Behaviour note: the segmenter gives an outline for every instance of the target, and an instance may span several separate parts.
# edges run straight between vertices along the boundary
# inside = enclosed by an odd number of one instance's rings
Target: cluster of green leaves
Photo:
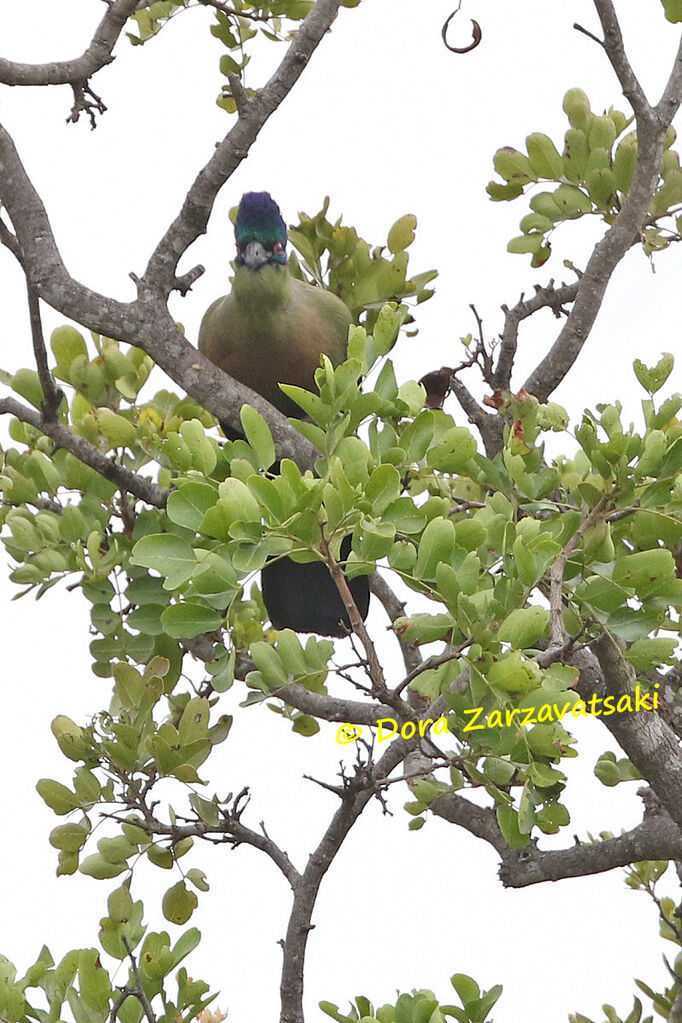
[[[512,147],[503,147],[494,154],[494,167],[505,183],[491,181],[486,190],[494,201],[512,200],[540,182],[554,182],[559,186],[551,191],[537,191],[530,200],[530,212],[520,223],[522,234],[509,241],[508,252],[531,254],[534,268],[543,265],[551,255],[551,234],[559,224],[588,215],[596,215],[610,225],[619,212],[632,180],[637,160],[638,144],[636,130],[626,131],[634,119],[613,108],[601,116],[593,113],[587,95],[578,87],[566,92],[562,105],[571,125],[565,135],[562,154],[548,136],[541,133],[531,133],[526,140],[526,154]],[[659,183],[651,204],[650,217],[642,232],[642,243],[647,254],[663,249],[679,238],[682,227],[682,217],[677,216],[682,202],[682,172],[679,155],[672,147],[677,135],[671,126],[666,136]]]
[[[163,1004],[156,1017],[160,1023],[188,1023],[205,1010],[215,996],[208,995],[208,986],[202,981],[189,979],[185,968],[176,969],[197,945],[200,934],[192,928],[181,935],[172,948],[167,932],[148,932],[139,922],[142,917],[142,903],[133,903],[126,886],[111,893],[108,903],[109,916],[102,920],[102,947],[108,951],[111,944],[110,936],[120,931],[131,951],[139,947],[139,968],[135,971],[130,967],[125,983],[113,984],[111,974],[103,964],[97,948],[71,950],[56,965],[48,948],[44,946],[36,962],[19,978],[10,960],[0,955],[0,1018],[6,1023],[24,1023],[29,1018],[45,1023],[62,1018],[64,1005],[68,1007],[75,1023],[105,1023],[115,1009],[117,1018],[124,1023],[139,1023],[144,1014],[143,997],[151,1004],[159,995]],[[116,960],[122,960],[129,954],[120,938],[120,947],[109,952]],[[176,970],[177,994],[165,987]]]
[[[462,1023],[485,1023],[489,1018],[489,1014],[503,992],[499,984],[486,991],[481,991],[476,981],[464,974],[456,974],[450,979],[462,1006],[440,1004],[431,990],[415,990],[410,994],[401,994],[393,1005],[386,1004],[376,1009],[365,996],[357,996],[348,1014],[343,1014],[335,1004],[326,1001],[320,1003],[320,1008],[337,1023],[420,1023],[445,1023],[448,1016]]]
[[[161,677],[142,719],[113,721],[116,743],[102,731],[107,757],[120,768],[193,780],[210,746],[208,735],[178,742],[177,722],[191,696],[173,690],[180,676],[185,641],[215,631],[213,661],[209,663],[213,698],[233,685],[236,656],[246,654],[256,666],[247,676],[248,703],[266,701],[292,681],[324,693],[333,644],[312,636],[305,644],[286,629],[272,637],[263,631],[264,611],[256,588],[247,600],[244,587],[269,558],[287,555],[299,561],[338,559],[342,538],[352,533],[347,575],[370,574],[384,560],[408,587],[433,601],[434,611],[416,613],[395,623],[405,639],[421,645],[442,641],[461,655],[420,673],[411,688],[427,700],[446,694],[449,728],[462,745],[448,781],[426,779],[413,783],[412,828],[421,827],[428,804],[446,790],[482,785],[495,802],[499,823],[511,847],[522,848],[535,827],[552,834],[570,821],[560,797],[566,780],[558,762],[574,754],[568,721],[588,711],[574,693],[575,669],[558,664],[542,669],[536,657],[548,640],[549,616],[538,589],[567,543],[582,528],[581,541],[564,566],[564,628],[572,637],[597,635],[604,628],[627,644],[624,655],[641,675],[673,662],[682,592],[672,552],[682,540],[682,428],[675,418],[682,399],[673,395],[656,408],[653,397],[673,367],[669,355],[651,370],[638,363],[637,375],[650,395],[643,404],[645,432],[623,427],[617,404],[586,413],[576,433],[581,448],[573,459],[546,465],[541,433],[566,428],[566,413],[558,406],[541,406],[530,394],[503,397],[507,443],[494,460],[479,454],[473,435],[442,410],[423,409],[424,389],[411,381],[399,387],[389,355],[406,313],[395,305],[382,308],[370,335],[363,326],[352,327],[347,361],[335,369],[327,359],[316,373],[317,394],[284,386],[309,418],[295,425],[321,452],[314,474],[285,459],[274,473],[275,449],[267,424],[253,408],[241,411],[245,439],[220,445],[211,434],[212,420],[164,393],[138,408],[121,395],[116,382],[131,378],[118,347],[99,338],[95,368],[83,357],[81,335],[53,338],[59,378],[77,388],[70,414],[74,428],[136,469],[150,459],[160,465],[159,482],[174,487],[165,510],[147,508],[126,521],[126,511],[104,497],[97,504],[105,527],[67,541],[61,527],[80,507],[51,512],[4,508],[8,551],[21,563],[14,574],[34,569],[48,542],[67,548],[93,606],[92,623],[102,636],[91,644],[98,675],[115,677],[117,690],[124,671],[144,687],[149,671]],[[4,455],[15,475],[3,477],[6,499],[23,480],[19,470],[41,444],[46,465],[58,467],[64,456],[31,429],[14,425],[29,450]],[[286,711],[297,733],[313,735],[318,724],[308,715]],[[360,391],[360,380],[382,360],[374,391]],[[162,692],[170,719],[156,726],[151,715]],[[48,563],[41,563],[40,590],[54,581]],[[55,474],[49,496],[57,498],[63,478]],[[109,400],[114,409],[93,405],[82,390],[95,400]],[[614,774],[606,758],[597,772]],[[472,708],[482,710],[474,728]]]
[[[301,258],[292,253],[289,260],[290,270],[295,276],[326,287],[338,295],[349,308],[356,323],[361,321],[371,334],[383,305],[389,302],[402,303],[412,301],[419,305],[434,294],[428,286],[438,274],[435,270],[426,271],[411,277],[407,277],[409,256],[407,250],[414,241],[417,222],[415,215],[408,214],[400,218],[390,229],[385,246],[372,246],[359,236],[355,228],[343,225],[341,217],[333,224],[327,217],[330,201],[327,196],[321,210],[313,217],[301,212],[299,224],[289,230],[289,238]]]
[[[228,51],[221,56],[219,64],[221,74],[225,76],[235,75],[243,82],[244,72],[251,59],[246,47],[258,35],[275,42],[287,42],[293,38],[301,21],[308,15],[314,4],[314,0],[229,0],[221,8],[212,10],[215,19],[210,32]],[[134,12],[130,19],[135,24],[135,32],[127,32],[128,37],[133,45],[142,45],[157,35],[166,24],[183,11],[209,5],[199,0],[156,0],[146,7]],[[238,110],[230,82],[226,81],[217,100],[218,106],[232,114]],[[341,0],[343,7],[357,7],[361,0]],[[246,88],[246,95],[251,99],[256,93],[256,89]]]

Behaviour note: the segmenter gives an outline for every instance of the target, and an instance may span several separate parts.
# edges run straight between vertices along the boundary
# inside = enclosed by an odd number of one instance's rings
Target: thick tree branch
[[[682,833],[666,813],[655,816],[648,816],[635,828],[619,836],[594,843],[580,843],[568,849],[542,851],[533,846],[517,852],[508,850],[503,856],[500,868],[500,878],[505,887],[519,888],[547,881],[555,881],[570,877],[587,876],[621,867],[644,860],[656,860],[679,859],[682,855]]]
[[[677,736],[655,710],[634,712],[616,713],[601,719],[642,776],[646,778],[661,804],[667,811],[677,826],[682,828],[682,753]],[[583,649],[572,656],[571,661],[580,671],[578,691],[585,701],[594,695],[601,699],[609,695],[616,699],[625,694],[635,699],[632,689],[632,668],[624,659],[616,642],[608,634],[604,634],[588,649]]]
[[[658,182],[665,134],[682,100],[682,41],[672,71],[660,103],[653,109],[647,101],[625,55],[615,12],[611,0],[594,0],[605,34],[604,48],[626,95],[632,104],[637,120],[638,148],[637,162],[633,180],[620,212],[607,232],[594,249],[580,281],[576,298],[566,323],[549,352],[527,379],[523,387],[543,401],[557,388],[577,359],[593,327],[613,272],[627,251],[638,238],[647,218],[650,204]]]
[[[28,64],[0,58],[0,84],[12,86],[42,86],[85,83],[94,74],[114,59],[112,53],[114,47],[129,16],[136,8],[137,0],[113,0],[99,24],[88,47],[82,55],[71,60],[38,64]]]
[[[283,961],[280,990],[282,1005],[280,1023],[303,1023],[303,979],[305,955],[308,935],[312,927],[312,915],[322,880],[351,829],[369,801],[375,793],[379,779],[385,779],[404,759],[415,742],[398,739],[393,742],[381,759],[371,766],[358,766],[355,778],[348,781],[341,802],[317,848],[310,856],[307,865],[295,890],[294,901],[285,939],[282,943]]]
[[[118,462],[107,457],[88,441],[75,434],[60,422],[45,420],[38,411],[23,405],[12,398],[0,399],[0,415],[9,414],[39,430],[53,440],[57,446],[71,453],[83,463],[89,466],[119,487],[145,502],[159,508],[165,508],[168,492],[144,477],[131,472]]]
[[[289,706],[326,721],[370,726],[375,725],[379,719],[389,717],[396,713],[393,707],[383,704],[371,703],[334,697],[329,695],[312,692],[300,684],[293,684],[271,692],[270,696],[283,700]]]

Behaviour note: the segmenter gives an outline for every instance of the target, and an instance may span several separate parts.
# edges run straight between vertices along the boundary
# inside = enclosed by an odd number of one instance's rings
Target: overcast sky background
[[[483,42],[475,52],[459,57],[444,49],[439,32],[454,0],[364,0],[357,10],[344,10],[299,82],[219,197],[206,235],[186,254],[183,269],[202,262],[207,271],[184,300],[174,296],[172,309],[193,341],[207,304],[226,290],[234,244],[226,214],[245,190],[271,190],[290,223],[301,209],[314,213],[329,193],[332,215],[341,215],[373,244],[382,243],[396,217],[412,211],[420,221],[410,269],[439,268],[436,297],[419,309],[419,338],[405,339],[395,358],[401,380],[460,360],[459,338],[474,328],[469,303],[476,303],[489,339],[502,328],[499,307],[552,276],[571,280],[562,258],[583,266],[599,225],[569,224],[555,234],[553,259],[539,272],[504,249],[527,210],[527,200],[493,205],[484,193],[496,147],[521,144],[530,131],[546,131],[560,145],[567,123],[560,107],[564,91],[577,84],[586,89],[598,113],[611,104],[628,110],[602,51],[571,27],[575,20],[597,30],[591,2],[470,0],[452,35],[468,42],[467,14],[482,22]],[[392,791],[390,819],[372,805],[355,827],[322,887],[310,939],[306,986],[308,1018],[316,1020],[321,997],[340,1003],[361,992],[380,1004],[413,987],[432,987],[445,1002],[454,997],[447,978],[454,972],[470,973],[485,987],[501,981],[506,990],[494,1014],[497,1023],[549,1023],[576,1009],[597,1020],[603,1000],[629,1012],[636,975],[657,986],[665,982],[654,908],[644,896],[626,890],[621,872],[518,891],[502,890],[494,853],[465,833],[434,819],[418,833],[408,833],[403,792]],[[96,130],[65,124],[71,101],[69,88],[0,91],[0,113],[47,208],[66,266],[84,284],[126,301],[135,297],[129,271],[142,272],[150,252],[175,215],[193,179],[231,123],[216,104],[221,46],[209,33],[210,11],[185,12],[144,49],[119,41],[116,61],[92,83],[109,108]],[[54,589],[38,604],[28,597],[16,603],[5,572],[0,574],[3,708],[0,739],[5,774],[0,794],[4,837],[0,854],[0,950],[23,972],[46,941],[57,960],[68,948],[93,945],[109,886],[81,876],[55,880],[56,853],[46,841],[57,820],[34,792],[37,777],[71,778],[48,729],[57,712],[83,721],[107,701],[107,685],[89,672],[87,608],[77,595]],[[271,864],[254,851],[195,850],[183,862],[206,868],[213,889],[193,918],[205,937],[188,970],[222,991],[218,1003],[235,1023],[277,1018],[280,950],[289,904],[287,885]],[[221,795],[250,783],[254,796],[247,823],[264,822],[301,868],[334,809],[334,798],[301,777],[306,772],[333,782],[341,753],[331,725],[310,741],[291,735],[285,724],[263,707],[241,712],[228,742],[213,756],[212,782]],[[632,251],[616,273],[598,322],[576,371],[555,395],[574,416],[596,403],[620,398],[636,420],[642,395],[631,369],[635,356],[653,365],[663,351],[679,352],[679,251],[658,256],[654,274],[642,252]],[[68,58],[83,51],[104,8],[97,0],[4,0],[0,14],[2,56],[35,62]],[[573,836],[632,826],[641,816],[634,785],[606,791],[591,774],[597,755],[615,744],[597,721],[576,728],[582,757],[569,763],[571,827],[545,845],[570,846]],[[658,97],[672,63],[679,32],[664,20],[659,0],[618,4],[629,53],[650,95]],[[22,277],[5,250],[0,252],[3,369],[32,365]],[[515,382],[520,384],[555,338],[558,323],[546,311],[523,330]],[[162,919],[157,896],[177,877],[143,866],[132,892],[148,891],[145,918],[151,928],[180,932]],[[249,69],[248,85],[260,85],[284,50],[264,41]],[[238,683],[223,701],[231,711],[245,694]],[[45,309],[48,331],[64,319]],[[381,631],[386,623],[376,608],[370,621]]]

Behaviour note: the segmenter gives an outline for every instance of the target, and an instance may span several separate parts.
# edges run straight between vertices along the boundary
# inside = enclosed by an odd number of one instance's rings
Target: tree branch
[[[594,843],[579,843],[568,849],[542,851],[533,846],[520,851],[508,851],[503,855],[499,873],[504,887],[520,888],[548,881],[555,881],[570,877],[587,876],[621,867],[644,860],[658,860],[679,859],[682,855],[682,835],[679,829],[666,813],[659,816],[647,817],[635,828],[619,836]]]
[[[568,540],[560,554],[552,565],[549,573],[550,587],[549,597],[550,610],[549,646],[545,654],[545,660],[549,661],[555,651],[565,650],[565,634],[563,626],[563,587],[565,567],[571,555],[577,548],[588,529],[598,522],[611,495],[604,494],[581,523],[573,535]]]
[[[136,8],[137,0],[113,0],[99,24],[88,47],[81,56],[67,61],[38,64],[28,64],[0,58],[0,84],[12,86],[43,86],[68,84],[75,85],[86,83],[89,78],[114,59],[112,53],[114,47],[129,16]]]
[[[624,95],[630,103],[638,119],[647,117],[650,113],[650,105],[626,55],[621,30],[612,0],[594,0],[594,4],[601,23],[604,34],[603,46],[621,86]]]
[[[348,781],[340,805],[315,851],[310,856],[306,868],[294,893],[294,900],[285,938],[282,943],[283,961],[280,989],[282,1010],[279,1023],[303,1023],[303,981],[305,955],[308,935],[312,928],[311,919],[321,882],[352,827],[374,794],[378,780],[387,778],[415,744],[414,740],[396,739],[381,759],[370,767],[358,766],[355,779]]]
[[[268,695],[280,699],[290,706],[303,712],[326,721],[370,726],[376,724],[379,719],[392,716],[396,710],[388,705],[339,698],[310,691],[300,684],[292,684],[272,692]]]
[[[104,477],[141,500],[158,508],[165,508],[169,491],[162,489],[151,481],[128,470],[118,462],[107,457],[88,441],[75,434],[58,421],[47,421],[35,410],[23,405],[12,398],[0,399],[0,415],[9,414],[39,430],[54,441],[57,446],[71,453],[83,463],[94,469]]]
[[[525,302],[522,295],[518,303],[510,309],[506,305],[502,306],[505,319],[494,378],[495,386],[501,390],[510,389],[512,371],[518,343],[518,331],[521,322],[543,308],[550,308],[556,317],[567,314],[563,307],[567,303],[573,302],[578,292],[579,282],[569,285],[564,284],[558,288],[554,288],[554,282],[550,281],[546,287],[535,286],[536,294]]]
[[[682,754],[677,736],[655,711],[648,711],[617,713],[601,719],[642,776],[646,778],[652,789],[675,823],[682,828]],[[605,633],[587,649],[576,652],[570,660],[579,669],[578,692],[585,701],[593,695],[601,699],[607,695],[613,696],[617,702],[618,697],[627,694],[634,700],[631,683],[633,672],[613,638]]]
[[[39,301],[35,290],[27,279],[29,315],[33,346],[37,370],[44,396],[42,410],[43,421],[47,423],[56,423],[59,406],[64,396],[60,389],[56,385],[49,369],[40,313]]]
[[[612,0],[594,0],[605,34],[604,48],[625,93],[632,105],[637,119],[638,149],[637,162],[632,183],[621,210],[612,225],[594,249],[579,283],[576,299],[565,325],[549,352],[526,380],[524,388],[542,401],[546,400],[561,382],[577,359],[592,329],[614,270],[633,243],[637,241],[648,214],[650,203],[658,182],[665,134],[682,101],[682,40],[670,77],[658,106],[651,108],[626,58]]]
[[[491,458],[502,448],[503,425],[499,416],[491,416],[480,406],[466,386],[457,377],[453,375],[450,386],[460,405],[471,423],[477,427],[481,435],[487,455]]]

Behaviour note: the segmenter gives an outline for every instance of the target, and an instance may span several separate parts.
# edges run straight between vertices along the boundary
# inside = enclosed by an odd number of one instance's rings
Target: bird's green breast
[[[314,391],[314,373],[324,352],[336,366],[344,359],[351,316],[344,303],[333,294],[295,279],[283,267],[268,266],[254,272],[244,267],[237,268],[231,294],[215,301],[207,311],[200,327],[199,346],[203,353],[228,374],[255,390],[287,415],[298,415],[301,411],[279,390],[278,383],[291,383]]]

